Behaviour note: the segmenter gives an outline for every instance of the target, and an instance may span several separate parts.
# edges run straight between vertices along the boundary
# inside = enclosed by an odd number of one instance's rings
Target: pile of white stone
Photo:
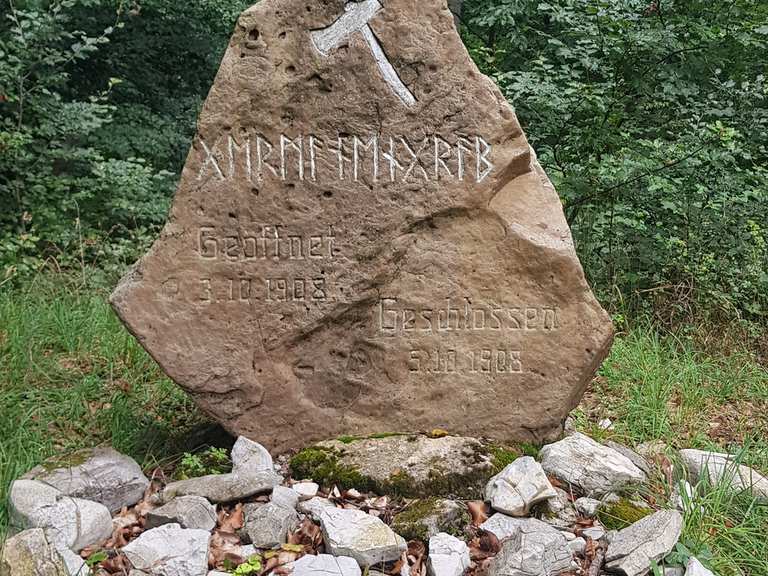
[[[643,576],[674,549],[680,535],[686,506],[695,505],[695,489],[685,483],[672,498],[670,508],[654,512],[618,533],[605,530],[596,518],[588,529],[576,529],[578,519],[595,518],[602,507],[616,501],[616,494],[646,483],[650,465],[642,456],[619,445],[602,445],[579,433],[565,439],[542,448],[540,462],[528,457],[518,458],[488,482],[485,497],[494,513],[478,528],[497,537],[501,548],[487,567],[489,576],[550,576],[579,573],[586,548],[602,550],[603,571],[626,576]],[[240,437],[232,451],[233,472],[170,483],[155,495],[145,514],[144,531],[120,550],[133,566],[129,576],[224,576],[224,572],[209,572],[209,549],[212,531],[217,527],[217,504],[253,500],[253,496],[269,494],[270,500],[245,504],[241,555],[245,558],[262,551],[280,547],[306,517],[321,527],[325,554],[304,556],[282,568],[299,576],[359,576],[367,568],[382,568],[402,559],[408,543],[377,516],[360,509],[340,507],[331,499],[319,495],[319,486],[311,481],[285,482],[267,450],[255,442]],[[110,449],[97,449],[75,466],[50,470],[38,467],[13,483],[10,492],[11,526],[16,534],[5,543],[0,561],[2,576],[85,576],[92,573],[78,553],[102,545],[125,520],[121,512],[143,500],[150,483],[135,461]],[[689,450],[680,453],[693,482],[706,474],[713,480],[728,481],[734,490],[750,490],[758,497],[768,499],[768,480],[745,466],[734,469],[729,456]],[[474,567],[466,541],[433,528],[429,530],[427,569],[431,576],[460,576]],[[712,574],[692,557],[685,575],[702,576]],[[569,493],[552,485],[549,477],[573,491]],[[571,494],[587,495],[574,500]],[[530,517],[534,509],[540,518]]]

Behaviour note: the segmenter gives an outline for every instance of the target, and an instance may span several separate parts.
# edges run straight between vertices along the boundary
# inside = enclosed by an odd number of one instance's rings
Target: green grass
[[[617,338],[611,354],[575,415],[577,428],[598,439],[612,439],[632,446],[652,440],[662,440],[672,449],[695,448],[731,452],[764,474],[768,474],[768,373],[747,350],[731,352],[720,357],[698,351],[692,341],[671,336],[662,337],[650,328],[640,326]],[[700,503],[704,510],[695,509],[686,515],[686,524],[682,540],[696,555],[713,555],[712,566],[720,576],[767,576],[768,570],[768,506],[760,506],[749,496],[732,494],[721,486],[710,490]],[[597,424],[602,418],[609,418],[615,423],[612,431],[601,430]]]
[[[191,432],[203,430],[206,422],[186,394],[165,377],[156,365],[122,326],[107,303],[104,290],[79,288],[59,279],[55,286],[44,280],[27,290],[0,291],[0,536],[7,522],[7,489],[11,481],[48,457],[106,443],[136,458],[148,468],[187,449],[195,437]]]
[[[146,469],[179,457],[204,442],[191,433],[210,425],[184,393],[167,379],[122,326],[106,303],[106,290],[74,285],[64,277],[44,278],[26,289],[0,290],[0,535],[6,520],[5,500],[10,481],[46,458],[107,442],[138,459]],[[598,439],[610,438],[634,446],[645,441],[662,440],[672,448],[702,448],[738,452],[746,463],[768,474],[768,372],[746,351],[721,356],[699,352],[690,340],[661,336],[648,327],[636,327],[617,339],[614,349],[575,415],[578,428]],[[712,566],[720,576],[768,576],[768,506],[759,506],[749,498],[715,488],[702,501],[703,513],[696,508],[687,514],[683,543],[697,555],[712,554]],[[601,430],[596,423],[607,417],[615,422],[612,431]],[[663,487],[653,486],[649,495],[663,494]]]

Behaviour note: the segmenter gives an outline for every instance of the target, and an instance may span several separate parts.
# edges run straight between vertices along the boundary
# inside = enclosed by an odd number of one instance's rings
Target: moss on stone
[[[419,500],[413,503],[403,511],[395,516],[392,526],[393,530],[407,540],[420,540],[424,541],[428,540],[429,534],[428,535],[429,527],[423,522],[438,512],[437,506],[438,500],[436,497],[423,500]]]
[[[641,520],[652,513],[652,510],[639,505],[626,498],[622,497],[618,502],[602,507],[598,512],[598,518],[606,529],[611,530],[621,530]]]
[[[290,467],[293,477],[301,479],[309,478],[325,486],[335,485],[342,489],[354,488],[365,491],[370,490],[374,487],[370,478],[363,475],[356,469],[340,462],[340,452],[331,448],[315,446],[306,448],[293,457],[290,462]]]
[[[350,444],[354,442],[365,440],[372,440],[390,438],[390,437],[407,436],[403,433],[393,432],[383,432],[365,436],[345,435],[337,438],[337,441],[343,444]]]
[[[429,538],[430,528],[434,531],[447,533],[459,537],[464,536],[462,527],[468,525],[471,520],[468,511],[454,512],[455,516],[450,516],[451,510],[443,508],[441,499],[433,497],[415,501],[404,510],[395,516],[392,526],[393,530],[408,540],[421,540],[426,542]]]
[[[53,457],[48,459],[40,465],[47,472],[51,472],[58,469],[67,468],[72,468],[80,466],[90,459],[93,455],[93,449],[83,449],[72,453]]]

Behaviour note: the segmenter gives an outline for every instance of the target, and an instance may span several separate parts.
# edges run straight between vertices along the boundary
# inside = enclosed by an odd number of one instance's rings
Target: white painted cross
[[[345,13],[331,25],[323,29],[312,31],[311,35],[316,48],[324,56],[328,56],[331,50],[337,47],[347,40],[353,33],[360,32],[368,44],[382,75],[394,92],[406,106],[411,107],[416,104],[416,98],[403,82],[385,54],[381,45],[370,27],[369,22],[383,7],[379,0],[365,0],[361,1],[349,0],[345,6]]]

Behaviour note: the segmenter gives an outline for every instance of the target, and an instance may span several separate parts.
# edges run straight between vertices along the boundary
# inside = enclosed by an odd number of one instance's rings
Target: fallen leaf
[[[486,507],[484,502],[474,501],[472,502],[468,502],[467,506],[472,519],[472,525],[476,527],[480,526],[484,522],[489,518],[489,517],[486,511]]]

